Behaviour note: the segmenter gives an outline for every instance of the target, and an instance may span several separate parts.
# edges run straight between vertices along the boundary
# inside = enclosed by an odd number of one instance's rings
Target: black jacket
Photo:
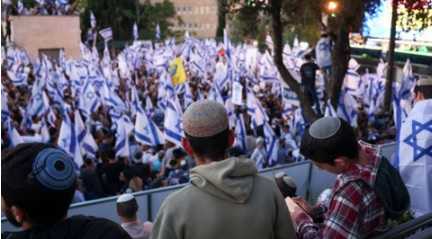
[[[73,216],[59,223],[49,227],[35,227],[25,231],[15,232],[6,232],[2,233],[2,239],[131,239],[127,232],[122,229],[119,225],[107,219],[85,216],[79,216]]]

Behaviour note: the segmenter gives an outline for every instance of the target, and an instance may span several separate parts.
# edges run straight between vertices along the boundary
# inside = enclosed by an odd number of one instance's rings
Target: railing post
[[[306,201],[310,202],[310,192],[312,176],[313,165],[311,161],[309,161],[309,166],[308,175],[306,183],[306,188],[307,186],[305,196]]]
[[[150,193],[148,194],[147,203],[147,211],[148,219],[146,220],[153,222],[152,207],[152,193]]]

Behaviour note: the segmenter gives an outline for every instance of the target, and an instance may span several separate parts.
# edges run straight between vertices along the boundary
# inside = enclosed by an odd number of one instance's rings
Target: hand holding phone
[[[308,220],[312,221],[312,219],[308,214],[308,212],[303,209],[294,199],[287,197],[285,200],[287,206],[291,215],[291,217],[293,221],[294,227],[296,228],[298,223],[302,220]]]

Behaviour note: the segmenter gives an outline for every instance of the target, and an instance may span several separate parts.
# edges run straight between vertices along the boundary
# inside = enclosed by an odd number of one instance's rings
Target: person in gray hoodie
[[[271,180],[258,175],[254,160],[244,158],[226,158],[227,149],[234,143],[234,134],[229,128],[227,114],[222,104],[212,101],[205,100],[196,102],[190,105],[183,115],[183,125],[185,136],[182,140],[183,147],[198,165],[190,171],[190,184],[166,198],[159,210],[153,229],[151,239],[179,239],[186,238],[190,239],[201,238],[211,239],[215,238],[236,239],[296,238],[294,228],[284,200],[275,183]]]

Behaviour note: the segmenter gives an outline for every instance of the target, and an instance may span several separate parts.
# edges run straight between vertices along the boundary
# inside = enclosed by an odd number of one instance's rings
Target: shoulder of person
[[[258,191],[259,190],[260,190],[268,192],[275,192],[275,193],[279,190],[274,180],[258,174],[254,176],[254,187],[259,187]]]
[[[180,210],[181,210],[181,205],[186,205],[184,204],[191,203],[196,197],[195,192],[199,191],[199,190],[195,188],[191,183],[187,184],[182,188],[170,194],[163,202],[161,206],[161,210],[175,211]]]
[[[102,238],[106,239],[115,238],[130,238],[126,231],[123,230],[120,225],[108,219],[89,216],[77,215],[78,216],[73,216],[67,219],[67,221],[70,225],[71,229],[79,231],[79,234],[83,236],[82,238]]]

